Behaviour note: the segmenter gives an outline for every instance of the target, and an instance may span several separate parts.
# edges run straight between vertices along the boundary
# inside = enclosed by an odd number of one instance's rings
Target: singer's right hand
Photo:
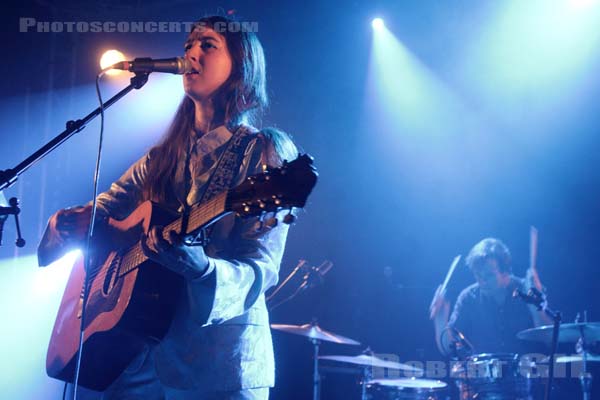
[[[447,321],[450,309],[450,304],[446,298],[446,290],[442,290],[441,284],[437,289],[432,300],[429,310],[430,310],[430,319],[435,320],[433,319],[443,318]]]
[[[89,225],[91,214],[91,205],[86,205],[59,210],[49,220],[48,226],[57,237],[58,240],[65,242],[76,242],[84,240],[88,232]]]
[[[46,266],[60,258],[69,250],[79,247],[84,241],[86,237],[89,225],[91,213],[91,206],[79,206],[58,211],[50,218],[45,232],[38,246],[38,260],[40,266]]]

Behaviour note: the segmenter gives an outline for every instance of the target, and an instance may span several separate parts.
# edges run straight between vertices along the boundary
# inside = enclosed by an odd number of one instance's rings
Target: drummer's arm
[[[444,336],[447,334],[443,331],[447,329],[448,318],[448,314],[446,314],[445,317],[443,316],[438,317],[433,320],[435,330],[435,334],[436,344],[441,354],[446,355],[449,353],[449,349],[444,346],[447,342],[447,340],[443,340],[442,336]]]
[[[436,341],[440,352],[444,355],[449,355],[454,352],[453,347],[458,341],[458,339],[455,335],[456,330],[464,333],[471,324],[470,315],[472,311],[472,297],[471,288],[470,287],[463,290],[459,295],[449,318],[446,316],[445,322],[444,326],[436,327]]]
[[[447,350],[444,349],[442,336],[443,336],[447,325],[450,311],[450,305],[445,296],[445,291],[441,286],[437,288],[430,306],[430,318],[433,322],[435,331],[435,338],[438,349],[443,354],[447,354]]]

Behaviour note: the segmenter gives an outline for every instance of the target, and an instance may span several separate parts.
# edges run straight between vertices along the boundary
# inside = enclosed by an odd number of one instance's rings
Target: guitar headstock
[[[316,183],[318,175],[313,165],[313,158],[305,154],[290,163],[286,162],[279,168],[266,168],[262,173],[247,177],[243,183],[228,192],[227,201],[227,208],[235,212],[241,217],[258,216],[266,212],[276,212],[283,209],[302,208]]]

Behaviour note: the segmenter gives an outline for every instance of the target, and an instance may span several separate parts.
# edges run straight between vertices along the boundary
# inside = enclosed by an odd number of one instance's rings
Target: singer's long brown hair
[[[224,116],[224,120],[229,129],[233,129],[241,123],[256,123],[260,114],[268,104],[268,100],[266,92],[266,66],[263,48],[255,33],[249,31],[239,30],[219,29],[218,31],[225,39],[230,54],[232,58],[232,71],[230,77],[218,90],[213,97],[213,103],[215,110],[215,114],[220,113]],[[170,184],[175,173],[178,159],[185,153],[190,133],[194,126],[195,110],[193,101],[187,95],[181,103],[167,132],[161,142],[150,150],[147,178],[144,185],[144,198],[159,202],[166,202],[174,200]],[[233,20],[219,16],[211,16],[200,19],[195,25],[199,28],[207,27],[213,29],[216,23],[220,27],[228,27]],[[194,34],[195,30],[191,31],[190,35]]]

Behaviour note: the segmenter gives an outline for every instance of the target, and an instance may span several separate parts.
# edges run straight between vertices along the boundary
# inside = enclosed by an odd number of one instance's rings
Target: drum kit
[[[319,362],[324,361],[358,368],[361,372],[361,400],[444,400],[451,399],[447,383],[440,380],[418,378],[414,376],[423,376],[424,371],[415,366],[385,359],[378,357],[368,350],[356,356],[340,355],[319,355],[319,345],[324,342],[356,346],[361,344],[357,341],[325,330],[314,323],[299,325],[271,324],[272,329],[306,337],[310,340],[314,347],[313,384],[313,400],[320,399],[320,375]],[[450,377],[459,388],[459,400],[532,400],[531,389],[531,372],[544,365],[548,360],[535,362],[525,357],[510,353],[474,354],[452,363]],[[561,356],[556,358],[555,363],[583,363],[582,372],[580,377],[583,399],[589,400],[592,377],[588,370],[588,362],[600,362],[600,355],[592,354],[589,349],[589,345],[600,340],[600,322],[564,324],[560,326],[558,339],[559,343],[577,343],[578,354],[573,356]],[[553,325],[529,329],[519,332],[517,337],[523,340],[544,343],[551,343]],[[373,378],[373,371],[377,367],[397,372],[404,371],[410,377],[398,378]]]
[[[527,295],[517,290],[513,294],[527,303],[534,305],[553,320],[555,324],[524,330],[517,334],[518,339],[552,345],[551,356],[543,360],[537,361],[525,355],[502,353],[471,354],[452,361],[448,378],[454,381],[459,392],[458,399],[463,400],[533,400],[532,385],[533,371],[548,370],[545,397],[548,400],[552,393],[555,364],[571,364],[581,368],[580,381],[583,400],[590,400],[592,376],[588,369],[588,362],[600,362],[598,347],[593,347],[600,342],[600,322],[587,322],[587,314],[583,313],[585,322],[578,322],[579,315],[575,323],[561,324],[561,313],[548,308],[545,297],[540,290],[541,285],[537,272],[537,255],[538,231],[533,225],[530,229],[530,258],[528,274],[533,284]],[[348,345],[361,345],[357,341],[322,329],[315,322],[303,325],[270,325],[273,329],[307,337],[314,346],[313,385],[313,400],[318,400],[320,396],[320,381],[319,360],[358,367],[360,372],[361,400],[448,400],[453,398],[446,382],[432,379],[421,379],[425,371],[414,366],[377,357],[368,349],[357,356],[335,355],[319,356],[319,346],[322,341]],[[558,343],[575,345],[577,355],[553,357]],[[459,254],[453,260],[439,291],[444,292],[461,259]],[[396,372],[394,378],[374,379],[373,372],[375,368]],[[330,369],[335,372],[347,372],[348,368]],[[405,372],[406,378],[397,378],[399,371]],[[470,343],[457,330],[465,344]]]

